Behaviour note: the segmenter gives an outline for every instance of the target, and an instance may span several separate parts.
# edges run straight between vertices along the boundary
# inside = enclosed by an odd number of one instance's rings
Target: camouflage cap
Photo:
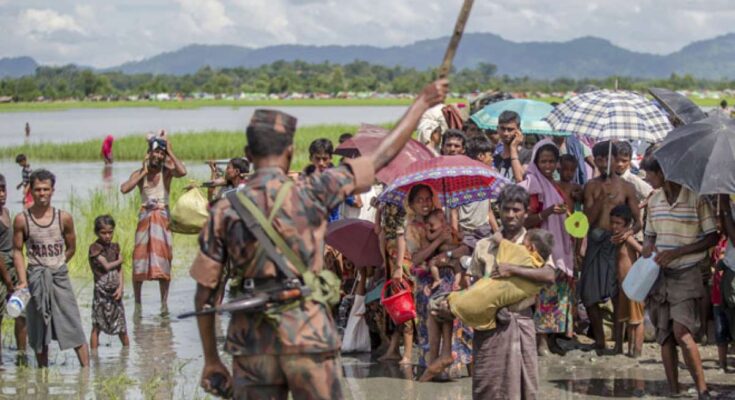
[[[271,131],[276,133],[293,135],[296,129],[297,122],[297,118],[283,112],[275,110],[260,109],[256,109],[250,121],[249,126],[259,130],[264,130]]]

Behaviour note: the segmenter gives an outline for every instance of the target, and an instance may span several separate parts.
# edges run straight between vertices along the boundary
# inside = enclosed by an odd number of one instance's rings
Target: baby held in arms
[[[442,209],[436,209],[427,217],[428,229],[427,237],[430,243],[440,237],[442,233],[449,229]],[[452,229],[451,234],[438,248],[439,252],[446,253],[458,250],[462,246],[462,241],[459,233]],[[437,288],[441,282],[439,263],[436,259],[432,259],[429,266],[432,277],[434,281],[431,287],[432,290]],[[453,286],[455,289],[459,287],[462,276],[459,260],[450,260],[450,264],[455,272]]]
[[[466,290],[450,293],[446,299],[446,304],[442,305],[448,307],[454,317],[460,318],[467,325],[478,330],[487,330],[494,329],[496,325],[495,317],[498,310],[504,307],[510,306],[539,293],[543,285],[520,277],[512,276],[507,278],[495,278],[485,277],[480,279]],[[551,233],[542,229],[534,229],[527,232],[522,245],[516,244],[497,235],[493,236],[492,240],[498,248],[496,260],[497,264],[507,264],[531,268],[542,268],[552,253],[554,237]]]

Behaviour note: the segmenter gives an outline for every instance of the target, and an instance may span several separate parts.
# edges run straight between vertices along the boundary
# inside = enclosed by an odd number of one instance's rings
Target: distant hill
[[[614,75],[631,76],[644,78],[667,77],[675,72],[681,74],[691,73],[698,77],[718,79],[724,77],[735,78],[735,33],[690,44],[679,51],[665,56],[634,52],[614,45],[607,40],[591,37],[584,37],[565,42],[512,42],[492,33],[468,33],[463,37],[455,62],[457,68],[473,67],[482,62],[496,64],[500,75],[525,76],[543,79],[563,77],[578,78],[602,78]],[[128,73],[147,72],[182,74],[195,72],[206,64],[215,68],[239,66],[253,67],[281,60],[317,63],[326,61],[343,64],[358,60],[389,66],[396,65],[424,69],[439,65],[448,41],[447,37],[420,41],[409,45],[381,48],[370,46],[327,46],[281,45],[256,49],[247,47],[194,45],[137,62],[131,62],[110,69]]]
[[[17,57],[13,58],[0,58],[0,78],[10,77],[14,78],[26,75],[30,75],[34,74],[37,67],[39,66],[33,58],[29,57]]]
[[[243,47],[227,45],[199,45],[193,44],[172,52],[166,52],[138,62],[128,62],[108,70],[121,71],[128,74],[145,73],[182,75],[195,72],[202,67],[208,65],[215,68],[228,68],[246,65],[248,60],[247,54],[252,50]]]
[[[699,78],[719,79],[724,78],[735,79],[735,33],[693,43],[670,55],[658,55],[635,52],[619,47],[604,39],[592,37],[584,37],[564,42],[512,42],[492,33],[468,33],[463,38],[455,62],[456,68],[472,68],[481,63],[495,64],[500,75],[546,79],[563,77],[576,78],[601,78],[616,75],[646,78],[668,78],[673,72],[682,75],[689,73]],[[207,65],[215,68],[238,67],[254,67],[282,60],[291,61],[300,60],[311,63],[329,62],[343,64],[358,60],[381,65],[410,67],[423,69],[439,66],[449,37],[419,41],[409,45],[384,48],[369,46],[327,46],[283,45],[255,48],[227,45],[190,45],[175,51],[163,53],[141,61],[129,62],[105,70],[129,73],[185,74],[194,72]],[[0,76],[10,75],[9,70],[0,62]],[[35,67],[24,70],[32,72]]]

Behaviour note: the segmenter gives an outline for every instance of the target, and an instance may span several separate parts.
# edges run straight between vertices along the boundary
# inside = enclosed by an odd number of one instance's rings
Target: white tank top
[[[164,177],[164,170],[161,171],[159,181],[154,185],[149,181],[147,176],[144,178],[142,186],[141,194],[141,198],[143,205],[153,201],[167,205],[169,201],[169,195],[165,188]]]
[[[28,266],[42,266],[54,269],[60,267],[66,263],[65,254],[65,244],[60,210],[53,209],[53,217],[51,222],[47,225],[43,226],[38,224],[28,210],[24,211],[24,215],[27,229],[27,238],[25,243]]]

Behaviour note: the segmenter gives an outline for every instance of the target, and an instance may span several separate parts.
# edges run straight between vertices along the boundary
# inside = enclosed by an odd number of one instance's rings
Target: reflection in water
[[[143,378],[141,388],[146,398],[167,399],[173,398],[173,391],[175,383],[173,375],[176,367],[177,355],[173,345],[173,334],[169,317],[151,316],[143,320],[140,310],[136,310],[133,317],[133,334],[132,338],[137,348],[137,358],[134,367],[137,371],[136,376]]]
[[[103,186],[104,190],[108,191],[112,189],[114,185],[113,178],[113,166],[110,164],[104,164],[102,172],[102,178]]]
[[[626,369],[607,370],[604,377],[589,377],[589,371],[585,371],[586,377],[578,377],[579,374],[575,370],[567,372],[569,379],[562,379],[550,380],[555,386],[571,395],[578,395],[608,397],[618,397],[622,398],[631,397],[642,397],[646,395],[659,396],[664,396],[668,394],[668,383],[664,380],[646,379],[643,369],[637,368],[628,368]]]
[[[408,399],[413,400],[433,398],[438,399],[457,400],[471,398],[471,380],[466,378],[445,382],[420,383],[416,381],[421,372],[417,366],[402,366],[396,363],[380,363],[373,360],[369,354],[350,354],[342,357],[344,377],[344,384],[348,398],[356,400],[373,399]]]
[[[150,312],[144,312],[142,316],[127,314],[131,342],[129,348],[122,348],[116,335],[100,335],[100,348],[91,353],[91,366],[86,371],[79,368],[75,353],[71,350],[60,352],[54,341],[51,346],[51,367],[44,371],[35,368],[35,359],[31,355],[29,368],[17,368],[13,362],[17,354],[16,350],[10,347],[12,334],[4,335],[5,343],[2,354],[4,370],[0,370],[0,399],[44,399],[49,398],[88,399],[182,399],[205,398],[205,394],[198,387],[198,377],[201,370],[200,348],[195,322],[174,320],[162,317],[150,306]],[[194,287],[193,281],[187,278],[175,277],[169,299],[171,310],[174,315],[190,308]],[[88,335],[91,324],[91,305],[92,287],[89,280],[74,280],[73,284],[80,309],[83,327]],[[158,301],[158,288],[152,285],[143,289],[144,304],[151,304]],[[131,296],[124,299],[127,310],[134,310]]]

